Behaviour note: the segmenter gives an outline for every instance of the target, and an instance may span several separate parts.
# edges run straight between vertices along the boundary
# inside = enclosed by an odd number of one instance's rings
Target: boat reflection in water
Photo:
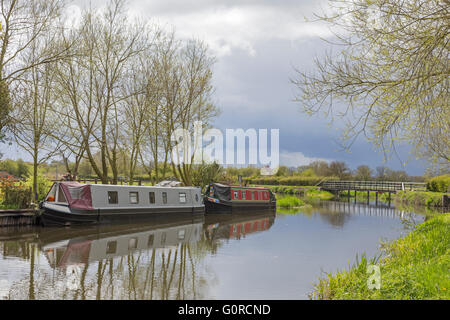
[[[268,230],[273,225],[275,218],[275,211],[270,209],[266,211],[251,212],[251,213],[239,212],[228,215],[218,214],[210,214],[205,216],[205,237],[211,241],[222,239],[238,239],[245,238],[247,235]]]
[[[188,217],[179,216],[155,219],[139,225],[132,224],[124,225],[111,225],[103,227],[75,228],[67,230],[55,229],[41,234],[41,248],[52,267],[62,268],[73,265],[82,265],[113,258],[126,256],[137,251],[144,251],[154,249],[175,247],[181,244],[198,242],[201,238],[204,216]]]
[[[210,258],[217,253],[225,242],[232,239],[241,239],[267,230],[273,225],[275,218],[275,211],[267,212],[235,213],[227,215],[195,216],[189,215],[156,219],[140,224],[98,225],[71,227],[50,227],[28,230],[20,236],[16,230],[14,237],[4,241],[0,240],[3,256],[13,256],[29,264],[28,273],[12,276],[16,279],[5,294],[10,299],[157,299],[211,299],[219,286],[218,276]],[[26,257],[21,255],[21,248],[28,248]]]
[[[190,243],[196,243],[200,241],[215,241],[225,239],[240,239],[252,233],[268,230],[274,222],[276,212],[272,211],[267,212],[235,213],[228,215],[208,215],[205,221],[204,216],[184,217],[180,216],[155,219],[154,221],[136,225],[110,225],[106,226],[61,229],[43,229],[40,235],[40,248],[53,268],[62,268],[72,265],[80,265],[113,258],[126,256],[137,251],[166,248],[175,248],[180,245]]]

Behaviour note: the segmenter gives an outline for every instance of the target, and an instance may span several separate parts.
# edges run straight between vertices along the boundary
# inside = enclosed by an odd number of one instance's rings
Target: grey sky
[[[199,38],[206,42],[217,59],[214,71],[214,82],[216,89],[214,99],[222,112],[214,124],[218,129],[233,128],[280,128],[280,161],[289,166],[305,164],[311,159],[319,158],[345,161],[353,168],[360,164],[366,164],[374,168],[382,164],[382,154],[375,152],[372,146],[361,137],[354,144],[350,154],[338,151],[339,123],[328,126],[328,120],[317,116],[310,118],[300,112],[299,106],[293,102],[295,89],[288,80],[295,76],[293,68],[313,70],[313,58],[331,47],[319,37],[330,37],[331,33],[325,25],[315,22],[305,22],[304,17],[312,18],[314,13],[327,8],[327,0],[279,0],[275,1],[263,0],[128,0],[131,14],[142,15],[167,28],[174,27],[177,35],[182,38]],[[424,169],[423,163],[413,159],[403,168],[398,159],[392,159],[386,164],[392,168],[406,170],[409,174],[418,175],[422,174]],[[106,0],[76,0],[69,12],[76,14],[78,7],[91,3],[92,6],[105,5]],[[405,161],[410,157],[408,145],[400,149],[401,159]],[[10,147],[11,153],[18,153]]]

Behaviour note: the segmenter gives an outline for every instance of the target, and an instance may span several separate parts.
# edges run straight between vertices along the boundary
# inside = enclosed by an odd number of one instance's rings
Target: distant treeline
[[[423,176],[410,176],[403,170],[393,170],[384,166],[380,166],[373,169],[366,165],[361,165],[353,170],[343,161],[335,161],[331,162],[321,161],[315,161],[307,165],[296,167],[280,166],[276,174],[272,176],[261,176],[259,167],[248,167],[242,168],[228,167],[220,169],[222,174],[216,179],[221,180],[228,180],[235,183],[241,175],[247,182],[255,184],[290,185],[315,185],[323,179],[350,180],[364,180],[401,181],[424,182],[433,177],[440,174],[428,172]],[[12,175],[24,178],[29,174],[32,167],[32,163],[23,161],[22,159],[14,160],[7,159],[0,161],[0,171],[6,171]],[[53,179],[62,175],[67,173],[67,164],[64,160],[58,161],[54,160],[48,163],[42,163],[39,168],[41,173]],[[118,158],[118,176],[127,180],[128,174],[128,166],[129,156],[126,154],[120,154]],[[95,172],[91,167],[89,161],[82,160],[78,169],[79,178],[96,178]],[[148,180],[150,179],[148,172],[144,167],[137,165],[135,171],[136,172],[135,179]],[[161,179],[172,178],[174,174],[169,166],[163,176],[159,175]],[[69,167],[73,164],[69,162]]]
[[[330,163],[323,161],[316,161],[307,165],[296,167],[281,166],[274,176],[261,176],[259,167],[249,167],[241,168],[229,167],[225,168],[216,164],[207,164],[194,166],[192,173],[194,184],[203,186],[211,180],[216,182],[237,183],[240,175],[243,181],[249,184],[300,186],[313,186],[325,180],[399,181],[422,182],[428,182],[430,190],[446,192],[449,178],[448,174],[441,177],[435,177],[438,173],[426,172],[425,176],[411,176],[402,170],[393,170],[384,166],[380,166],[373,169],[366,165],[361,165],[352,171],[345,162],[335,161]],[[33,167],[31,162],[26,162],[21,159],[15,160],[7,159],[0,161],[0,171],[5,171],[18,178],[27,178],[32,172]],[[61,179],[63,175],[67,173],[67,166],[73,166],[71,162],[53,160],[48,163],[42,163],[39,167],[39,174],[51,179]],[[153,181],[156,172],[149,173],[144,167],[137,164],[134,179],[155,183],[165,179],[172,179],[177,178],[169,165],[164,173],[161,166],[152,166],[159,169],[159,181]],[[78,169],[78,179],[93,179],[98,178],[87,160],[82,160]],[[129,155],[121,154],[118,160],[118,179],[128,181],[128,167]]]
[[[385,166],[379,166],[373,169],[366,165],[359,165],[356,169],[352,170],[345,162],[339,161],[328,162],[324,161],[315,161],[307,165],[293,167],[281,166],[275,176],[260,176],[260,168],[227,168],[226,173],[233,177],[241,176],[250,183],[256,184],[277,185],[314,185],[318,183],[323,179],[332,180],[332,179],[345,180],[356,180],[367,181],[371,180],[388,181],[400,181],[423,182],[428,178],[436,175],[429,171],[426,172],[425,176],[410,176],[403,170],[393,170]]]

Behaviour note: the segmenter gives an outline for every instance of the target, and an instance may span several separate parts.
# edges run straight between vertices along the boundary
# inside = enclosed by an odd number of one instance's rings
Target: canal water
[[[412,225],[424,221],[424,216],[398,210],[390,206],[348,202],[322,201],[307,209],[272,212],[251,212],[228,215],[209,215],[197,217],[179,217],[136,224],[61,228],[0,228],[0,299],[307,299],[317,279],[325,273],[345,269],[364,253],[371,257],[380,253],[380,241],[392,240],[408,233]]]

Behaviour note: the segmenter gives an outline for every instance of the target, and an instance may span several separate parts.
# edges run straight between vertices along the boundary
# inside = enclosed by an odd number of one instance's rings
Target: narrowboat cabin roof
[[[40,207],[44,210],[43,221],[58,220],[62,223],[66,220],[73,219],[77,221],[87,220],[93,223],[103,220],[117,219],[123,217],[130,219],[131,213],[135,214],[141,218],[149,215],[175,213],[204,213],[204,205],[202,201],[201,189],[196,187],[174,187],[152,186],[120,185],[94,184],[84,184],[76,182],[55,182]]]
[[[232,185],[226,185],[219,183],[213,183],[209,185],[212,186],[217,186],[225,188],[239,188],[254,189],[265,190],[269,190],[269,188],[263,187],[250,186]]]
[[[192,187],[173,187],[122,185],[94,184],[84,184],[76,182],[55,182],[44,200],[58,204],[66,203],[70,208],[87,209],[107,207],[121,205],[127,208],[139,206],[158,205],[168,205],[172,204],[177,205],[184,205],[201,204],[201,192],[200,188]],[[175,197],[180,194],[184,198],[180,201]],[[143,194],[147,192],[153,193],[153,195]]]

